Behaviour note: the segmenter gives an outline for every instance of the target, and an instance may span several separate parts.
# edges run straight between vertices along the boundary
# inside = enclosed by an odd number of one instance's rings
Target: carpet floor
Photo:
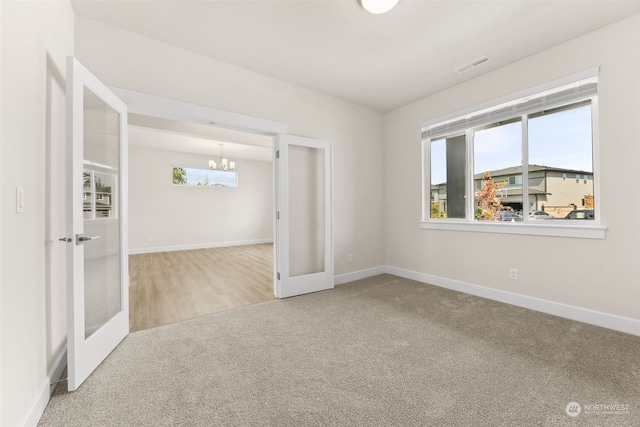
[[[640,338],[389,275],[382,275],[342,285],[333,290],[282,300],[275,300],[130,334],[75,393],[66,393],[66,382],[54,393],[39,426],[449,426],[640,426]]]

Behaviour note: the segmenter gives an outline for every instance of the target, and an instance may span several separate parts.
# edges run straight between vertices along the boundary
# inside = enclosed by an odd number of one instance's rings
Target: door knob
[[[82,244],[87,241],[95,240],[100,238],[102,236],[92,236],[76,235],[76,244]]]

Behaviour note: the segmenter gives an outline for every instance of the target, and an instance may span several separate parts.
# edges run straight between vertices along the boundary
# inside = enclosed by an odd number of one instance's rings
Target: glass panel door
[[[125,105],[75,59],[69,57],[67,65],[67,95],[69,128],[68,153],[68,226],[73,237],[69,243],[69,259],[68,350],[68,389],[75,390],[107,356],[129,332],[128,308],[128,268],[126,244],[126,126],[127,109]]]
[[[279,215],[277,236],[279,245],[277,256],[279,278],[276,288],[276,296],[280,298],[333,288],[332,196],[331,173],[331,146],[329,142],[286,135],[281,135],[278,140],[279,156],[277,160],[278,198],[277,202]]]

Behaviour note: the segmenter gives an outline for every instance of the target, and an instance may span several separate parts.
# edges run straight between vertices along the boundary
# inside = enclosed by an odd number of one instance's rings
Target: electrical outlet
[[[352,254],[348,254],[348,263],[349,263],[353,262],[353,258]]]
[[[512,280],[518,280],[518,269],[514,268],[510,268],[509,271],[509,278]]]

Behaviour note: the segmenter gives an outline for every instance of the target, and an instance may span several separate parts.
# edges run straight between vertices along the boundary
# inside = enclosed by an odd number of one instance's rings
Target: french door
[[[334,288],[333,259],[333,209],[332,186],[332,159],[331,144],[326,141],[281,134],[277,139],[276,172],[276,200],[277,204],[276,225],[276,248],[277,276],[275,293],[277,298],[282,298]]]
[[[73,57],[67,59],[67,215],[68,275],[69,279],[67,315],[68,327],[67,341],[68,391],[76,390],[82,383],[122,340],[129,332],[127,230],[126,202],[127,198],[127,106]]]

